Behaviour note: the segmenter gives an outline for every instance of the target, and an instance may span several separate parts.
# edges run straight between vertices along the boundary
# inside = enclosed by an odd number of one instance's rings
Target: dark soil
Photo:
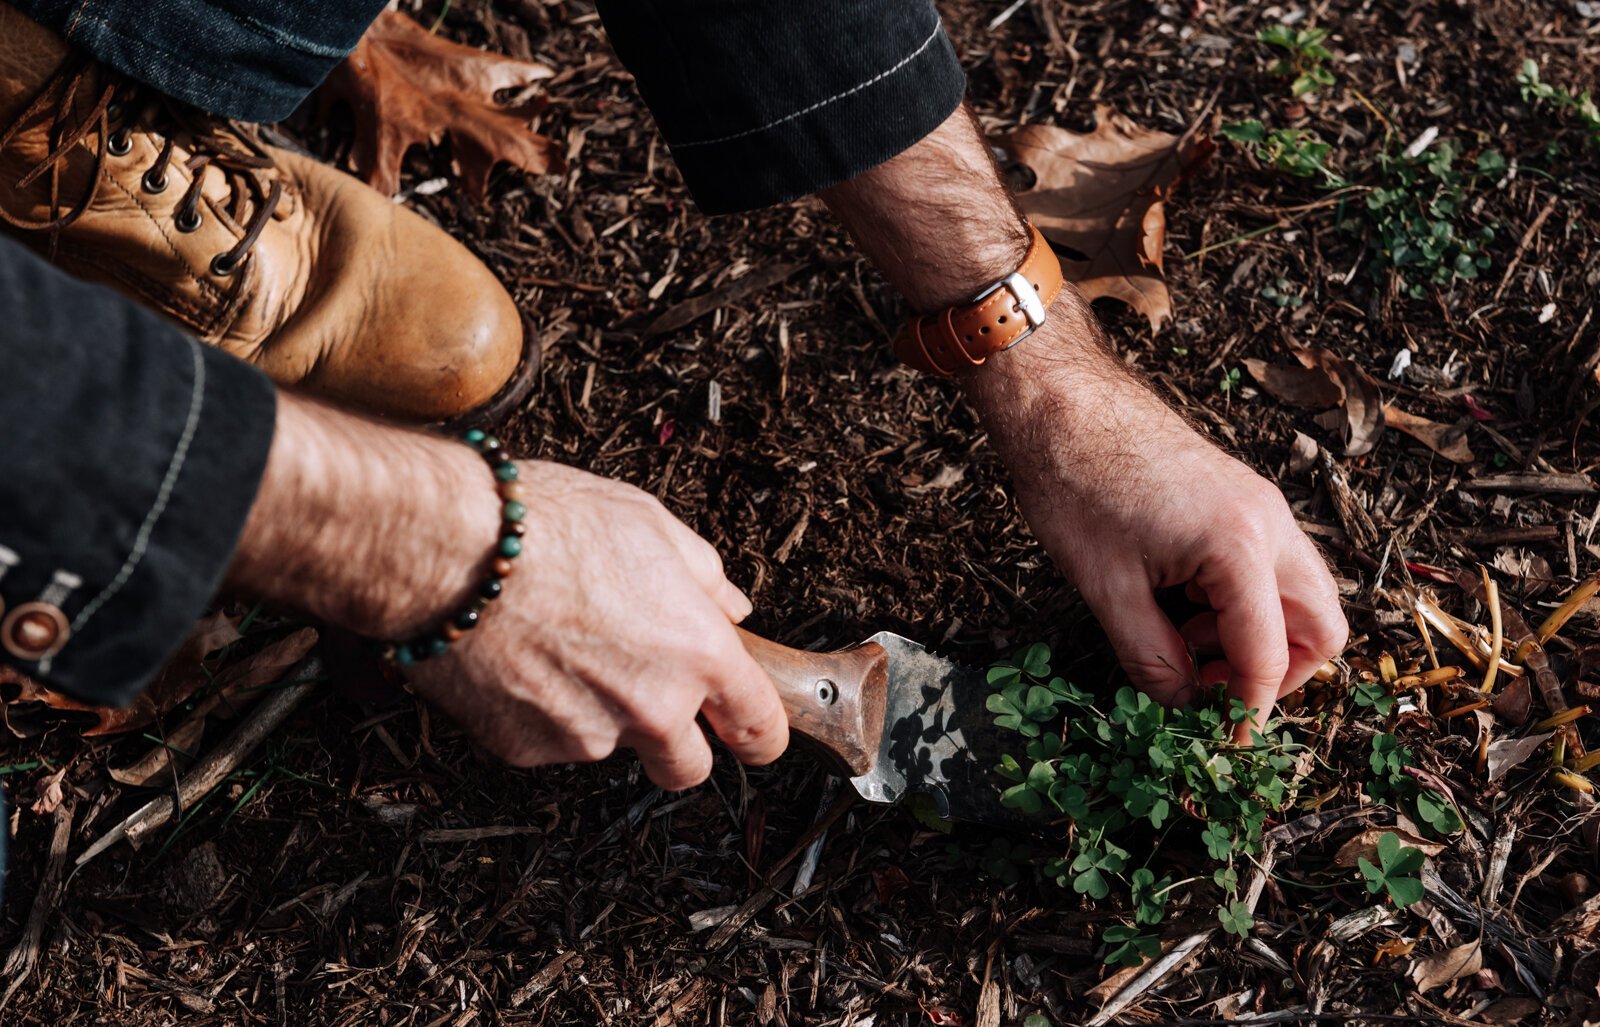
[[[118,846],[72,878],[45,917],[40,959],[0,1018],[14,1024],[1018,1024],[1037,1011],[1059,1025],[1089,1020],[1104,998],[1087,992],[1107,974],[1095,938],[1117,911],[1032,879],[1004,888],[974,866],[990,841],[983,831],[932,832],[895,809],[833,806],[824,773],[802,752],[757,771],[720,756],[711,784],[681,796],[656,792],[627,754],[594,766],[508,771],[407,699],[343,687],[311,699],[211,798],[141,851]],[[1600,497],[1467,488],[1485,474],[1599,470],[1600,173],[1573,120],[1523,103],[1514,76],[1526,56],[1555,84],[1600,87],[1600,20],[1582,4],[1549,2],[1082,3],[1030,0],[992,29],[1006,3],[944,4],[980,112],[997,130],[1028,120],[1085,128],[1103,102],[1149,127],[1182,133],[1214,97],[1221,120],[1315,127],[1354,180],[1390,128],[1401,147],[1433,125],[1471,158],[1491,146],[1519,163],[1510,183],[1475,196],[1477,222],[1497,227],[1485,277],[1411,298],[1368,271],[1368,252],[1315,185],[1258,167],[1228,144],[1170,206],[1167,263],[1177,320],[1157,335],[1126,309],[1101,310],[1119,349],[1204,430],[1279,483],[1340,570],[1356,635],[1346,671],[1370,670],[1381,651],[1420,659],[1416,628],[1382,597],[1415,581],[1464,620],[1488,620],[1449,576],[1490,563],[1507,603],[1532,622],[1600,564]],[[1115,680],[1098,629],[1020,523],[1001,469],[953,387],[898,369],[887,352],[900,304],[817,202],[710,221],[690,206],[668,155],[583,0],[449,4],[444,32],[563,68],[539,130],[566,143],[572,169],[544,180],[498,171],[488,208],[472,209],[455,188],[409,198],[486,258],[541,326],[545,358],[537,398],[504,429],[525,451],[639,484],[715,542],[757,606],[751,627],[802,648],[836,647],[889,628],[980,663],[1021,640],[1052,639],[1061,669],[1083,683]],[[1280,860],[1247,944],[1219,934],[1122,1016],[1143,1023],[1227,1019],[1280,1009],[1349,1022],[1567,1021],[1596,1003],[1595,902],[1594,820],[1549,778],[1548,749],[1492,787],[1475,770],[1475,718],[1439,716],[1451,703],[1434,695],[1395,728],[1466,807],[1470,829],[1433,866],[1465,904],[1379,915],[1372,928],[1341,936],[1330,924],[1378,902],[1328,856],[1368,815],[1339,819]],[[74,854],[149,795],[105,776],[149,748],[150,738],[85,741],[67,725],[3,743],[15,832],[0,945],[19,940],[47,865],[53,818],[27,809],[44,769],[66,766]],[[1338,434],[1227,375],[1247,357],[1287,364],[1294,344],[1347,355],[1405,411],[1464,428],[1479,461],[1461,468],[1391,429],[1369,455],[1347,458]],[[1305,791],[1323,812],[1359,806],[1373,721],[1338,684],[1317,690],[1294,712],[1320,760]],[[1254,32],[1289,15],[1331,28],[1339,85],[1311,104],[1292,101]],[[784,262],[797,269],[775,284],[655,338],[642,329],[672,305]],[[1407,976],[1413,962],[1478,935],[1489,922],[1482,973],[1422,995]],[[1579,652],[1600,642],[1594,603],[1551,646],[1555,672],[1575,705],[1600,683]],[[1374,524],[1370,540],[1337,510],[1324,467],[1288,470],[1296,430],[1319,441]],[[810,887],[793,895],[791,852],[826,810],[834,813]],[[1202,896],[1166,930],[1174,940],[1216,923]],[[448,155],[413,152],[408,184],[448,174]],[[311,149],[337,157],[345,135],[290,122]],[[1412,370],[1399,382],[1384,376],[1399,348],[1412,349]],[[1377,956],[1395,938],[1417,943],[1413,955]],[[258,619],[249,639],[269,640],[286,627]],[[440,830],[528,828],[473,838]],[[1281,307],[1262,287],[1305,297]],[[1532,720],[1549,713],[1535,688]]]

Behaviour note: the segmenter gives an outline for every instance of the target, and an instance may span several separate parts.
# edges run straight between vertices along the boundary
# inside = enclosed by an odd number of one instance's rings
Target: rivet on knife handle
[[[817,653],[786,647],[739,629],[745,648],[775,682],[791,731],[811,741],[839,772],[858,777],[871,770],[879,751],[884,725],[888,679],[888,655],[880,644],[869,643],[835,653]]]

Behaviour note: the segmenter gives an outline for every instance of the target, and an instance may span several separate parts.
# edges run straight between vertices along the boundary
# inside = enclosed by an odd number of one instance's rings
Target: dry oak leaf
[[[401,161],[410,146],[451,140],[455,168],[471,198],[482,201],[493,166],[502,161],[537,175],[561,167],[557,143],[532,132],[529,121],[546,104],[542,97],[506,106],[495,101],[497,91],[522,88],[555,74],[550,67],[479,50],[434,35],[403,13],[391,10],[379,15],[347,60],[336,67],[319,97],[325,111],[336,99],[349,104],[355,116],[356,137],[351,160],[358,174],[386,196],[399,192]]]
[[[1475,974],[1483,967],[1481,939],[1465,943],[1417,962],[1411,970],[1411,976],[1419,992],[1425,993],[1461,978]]]
[[[1048,240],[1080,256],[1062,258],[1062,271],[1090,300],[1105,297],[1124,302],[1145,316],[1155,331],[1172,316],[1171,299],[1164,279],[1163,260],[1166,226],[1164,203],[1176,186],[1191,176],[1217,148],[1208,137],[1194,132],[1181,136],[1142,128],[1104,104],[1096,108],[1096,130],[1086,135],[1047,125],[1024,125],[997,142],[1015,160],[1033,171],[1035,184],[1017,196],[1022,209]]]
[[[115,734],[143,728],[189,699],[195,691],[209,682],[211,676],[202,664],[207,656],[239,639],[238,618],[217,611],[196,622],[189,637],[165,665],[151,684],[124,708],[84,704],[18,673],[0,673],[0,684],[19,685],[20,692],[7,705],[38,703],[55,710],[94,715],[95,721],[81,731],[85,737]]]
[[[1470,464],[1476,459],[1466,440],[1465,430],[1461,426],[1442,424],[1402,410],[1392,404],[1385,404],[1383,408],[1384,421],[1386,425],[1404,433],[1421,442],[1439,455],[1457,464]]]
[[[1330,431],[1343,434],[1347,456],[1359,456],[1370,452],[1383,432],[1384,408],[1377,383],[1353,362],[1330,351],[1318,348],[1296,348],[1293,353],[1301,365],[1270,365],[1258,359],[1247,359],[1242,362],[1265,391],[1282,402],[1313,409],[1339,407],[1315,418],[1316,422]]]

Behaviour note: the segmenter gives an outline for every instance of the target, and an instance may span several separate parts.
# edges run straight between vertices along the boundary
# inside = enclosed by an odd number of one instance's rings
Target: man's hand
[[[764,764],[776,759],[787,745],[787,721],[770,680],[743,648],[732,626],[750,613],[750,601],[726,579],[716,551],[644,491],[557,464],[528,462],[520,464],[528,508],[525,550],[500,599],[446,657],[418,665],[410,675],[417,690],[454,715],[484,746],[514,765],[599,760],[623,745],[636,750],[653,782],[672,791],[700,784],[711,772],[712,755],[695,715],[702,710],[716,733],[745,763]],[[494,493],[478,499],[493,511]]]
[[[1277,699],[1302,685],[1325,660],[1342,649],[1348,633],[1335,586],[1321,556],[1299,529],[1279,490],[1197,434],[1099,343],[1093,315],[1069,287],[1039,334],[997,357],[966,382],[967,392],[1013,473],[1019,505],[1036,536],[1096,613],[1130,678],[1153,697],[1168,703],[1183,703],[1198,680],[1187,647],[1223,657],[1199,669],[1198,684],[1223,683],[1264,721]],[[1156,604],[1155,590],[1180,585],[1211,610],[1177,628]]]
[[[500,597],[447,655],[412,668],[416,690],[451,713],[486,748],[517,766],[602,759],[622,745],[637,750],[652,781],[670,790],[703,782],[711,770],[711,753],[695,716],[701,713],[741,760],[768,763],[787,747],[787,722],[772,683],[740,644],[733,625],[750,612],[749,600],[725,578],[715,550],[643,491],[560,465],[529,461],[519,465],[526,507],[524,549]],[[476,593],[497,537],[500,505],[488,467],[465,445],[378,424],[283,394],[270,462],[230,574],[231,583],[371,637],[399,640],[431,628]]]
[[[1075,582],[1108,633],[1131,678],[1158,699],[1181,702],[1196,679],[1185,643],[1222,654],[1222,661],[1200,669],[1199,679],[1207,684],[1222,680],[1264,720],[1278,697],[1302,684],[1323,661],[1341,648],[1348,633],[1331,578],[1319,554],[1296,526],[1279,490],[1199,436],[1122,364],[1106,345],[1086,303],[1068,286],[1037,333],[963,378],[963,385],[1015,477],[1017,499],[1032,529],[1063,572]],[[822,195],[872,260],[919,312],[963,303],[1019,266],[1030,242],[973,117],[962,108],[921,143]],[[1213,610],[1178,628],[1156,607],[1155,589],[1181,584]]]

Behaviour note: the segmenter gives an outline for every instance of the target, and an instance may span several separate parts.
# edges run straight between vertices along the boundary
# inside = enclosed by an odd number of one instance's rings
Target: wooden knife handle
[[[888,656],[882,646],[871,642],[838,652],[820,653],[788,648],[738,628],[744,647],[774,681],[792,731],[814,744],[838,772],[857,777],[871,770],[878,754],[884,726],[888,680]]]

